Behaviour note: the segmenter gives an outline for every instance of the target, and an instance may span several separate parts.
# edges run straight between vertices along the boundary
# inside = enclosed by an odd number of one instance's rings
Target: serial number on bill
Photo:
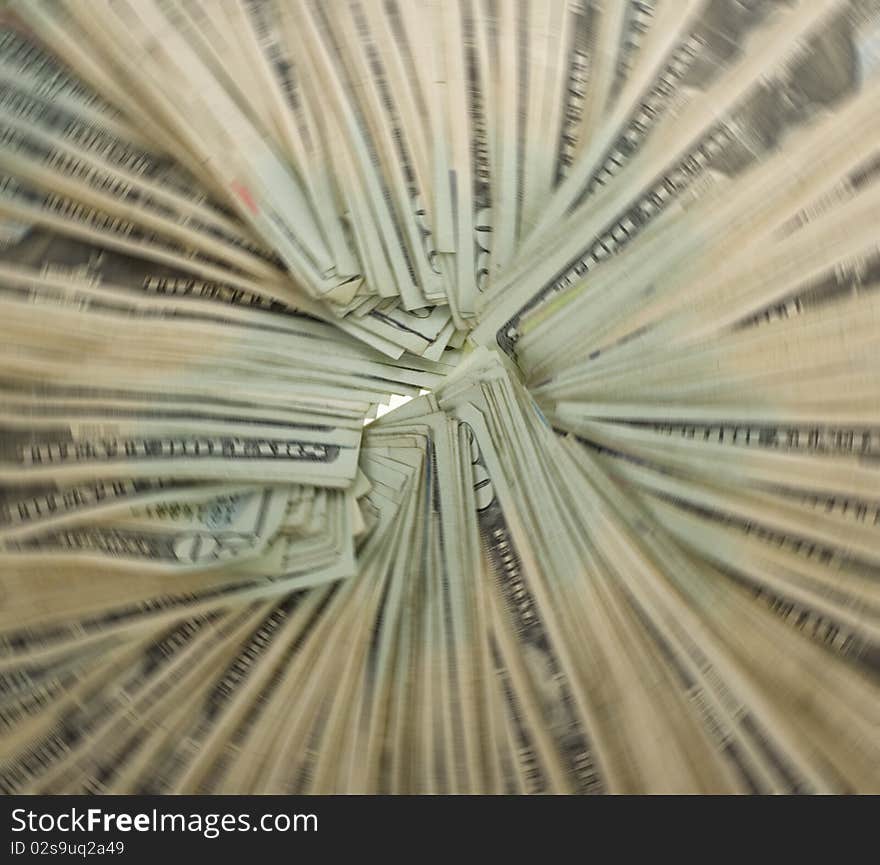
[[[113,841],[104,843],[92,841],[83,842],[17,841],[11,841],[10,850],[12,856],[25,855],[66,855],[84,857],[99,855],[117,855],[125,852],[125,844],[121,841]]]

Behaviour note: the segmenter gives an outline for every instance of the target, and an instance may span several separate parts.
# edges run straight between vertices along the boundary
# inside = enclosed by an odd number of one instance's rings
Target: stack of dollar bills
[[[839,793],[880,791],[880,290],[880,0],[2,0],[0,15],[0,793]]]

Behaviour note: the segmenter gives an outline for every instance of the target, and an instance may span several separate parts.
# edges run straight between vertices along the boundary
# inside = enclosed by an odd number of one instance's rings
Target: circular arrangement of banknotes
[[[880,170],[880,0],[3,0],[0,25],[0,792],[45,793],[843,793],[880,791]]]

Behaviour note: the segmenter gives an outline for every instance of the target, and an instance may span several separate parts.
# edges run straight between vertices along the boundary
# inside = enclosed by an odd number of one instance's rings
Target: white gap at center
[[[388,405],[379,404],[377,408],[376,419],[409,402],[414,398],[410,396],[391,395]],[[363,421],[365,426],[372,422],[373,419],[368,418]],[[420,395],[430,392],[428,390],[422,389]]]

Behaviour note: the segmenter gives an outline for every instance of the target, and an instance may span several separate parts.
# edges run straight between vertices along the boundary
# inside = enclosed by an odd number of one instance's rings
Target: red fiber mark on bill
[[[233,190],[244,203],[252,213],[256,215],[258,212],[258,208],[255,201],[247,187],[238,181],[233,181],[231,185]]]

